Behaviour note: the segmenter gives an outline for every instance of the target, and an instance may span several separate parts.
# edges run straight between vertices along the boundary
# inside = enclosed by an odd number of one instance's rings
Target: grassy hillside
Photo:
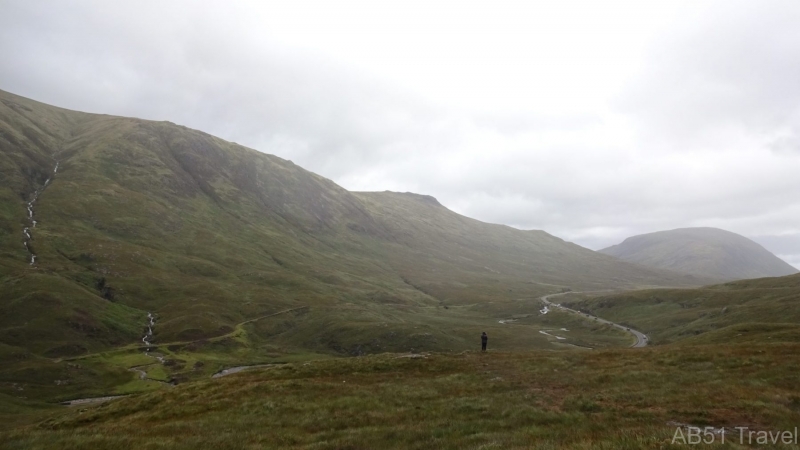
[[[795,274],[798,270],[774,255],[755,242],[740,235],[723,230],[712,228],[685,228],[641,235],[628,238],[620,244],[609,247],[599,251],[626,261],[651,267],[672,270],[720,280],[734,280],[781,276]]]
[[[413,350],[460,351],[472,347],[480,331],[489,331],[505,349],[564,348],[563,344],[537,332],[549,327],[570,325],[572,319],[555,315],[539,318],[537,296],[569,288],[622,288],[700,284],[699,278],[635,266],[579,247],[540,231],[525,231],[482,223],[453,213],[428,196],[391,193],[352,193],[287,161],[176,124],[67,111],[0,91],[0,352],[4,365],[0,372],[0,394],[61,399],[93,393],[128,392],[152,387],[127,368],[153,361],[140,354],[149,312],[156,317],[152,340],[170,363],[147,368],[157,380],[186,380],[235,363]],[[629,344],[627,335],[600,329],[575,336],[577,344],[598,347]],[[514,328],[497,322],[510,316],[521,319]],[[38,191],[31,218],[27,208]],[[96,375],[106,368],[108,376],[99,382]],[[31,266],[29,249],[38,259]]]
[[[800,395],[796,381],[800,363],[800,347],[796,344],[740,346],[669,347],[585,352],[530,352],[446,355],[432,355],[410,358],[390,354],[281,365],[193,383],[149,394],[141,394],[98,406],[39,410],[27,419],[36,421],[30,426],[0,433],[5,448],[232,448],[438,448],[663,449],[686,448],[671,442],[681,424],[726,428],[726,446],[720,445],[720,436],[714,444],[697,448],[739,448],[737,426],[756,431],[793,430],[800,419]],[[779,445],[770,448],[797,448]]]
[[[477,293],[474,285],[464,286],[460,291],[453,289],[457,282],[469,282],[469,278],[491,283],[485,287],[486,300],[498,299],[504,292],[524,292],[569,287],[583,289],[641,287],[656,284],[680,285],[698,283],[701,279],[666,271],[653,271],[634,264],[623,263],[613,258],[593,252],[538,230],[522,231],[506,226],[485,223],[456,214],[442,206],[432,197],[405,193],[378,192],[374,193],[356,193],[376,220],[383,224],[393,238],[393,244],[383,258],[392,262],[398,271],[410,273],[438,298],[451,298],[453,302]]]
[[[650,335],[652,344],[663,344],[675,342],[687,343],[720,343],[766,342],[775,341],[800,342],[800,274],[785,277],[745,280],[696,289],[669,289],[647,290],[609,295],[581,300],[563,300],[564,303],[619,323],[627,324]]]

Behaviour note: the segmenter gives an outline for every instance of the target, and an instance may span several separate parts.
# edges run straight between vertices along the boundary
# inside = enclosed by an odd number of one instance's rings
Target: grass
[[[0,341],[25,354],[57,358],[91,354],[132,344],[140,339],[147,311],[158,314],[157,342],[186,342],[225,336],[246,320],[298,306],[309,306],[319,311],[356,311],[357,318],[320,325],[319,321],[293,322],[309,339],[286,343],[305,352],[347,354],[372,343],[376,335],[354,331],[354,321],[376,332],[384,324],[407,339],[383,340],[381,351],[402,351],[414,346],[433,350],[462,348],[461,338],[441,336],[429,345],[413,337],[416,319],[436,307],[474,307],[534,297],[569,286],[578,287],[690,284],[698,280],[629,265],[573,245],[540,231],[522,231],[458,216],[427,196],[391,193],[352,193],[289,162],[175,124],[67,111],[0,91],[0,281],[3,285],[0,307]],[[22,228],[27,225],[25,203],[52,172],[56,157],[61,169],[36,203],[37,225],[32,242],[40,261],[32,268],[20,240]]]
[[[699,404],[679,410],[678,401],[688,401],[672,382],[704,383],[693,377],[707,369],[671,355],[677,366],[657,363],[659,353],[629,353],[608,350],[631,345],[629,334],[556,311],[541,316],[539,296],[572,288],[579,290],[697,284],[698,278],[634,266],[563,241],[541,231],[522,231],[476,221],[451,212],[430,197],[405,193],[352,193],[290,162],[172,124],[66,111],[0,92],[0,419],[10,427],[38,421],[38,426],[5,432],[0,442],[10,447],[249,446],[379,447],[393,441],[404,447],[524,446],[533,441],[552,446],[641,446],[663,436],[663,420],[702,420]],[[32,243],[40,261],[32,268],[20,240],[26,221],[25,203],[50,174],[56,156],[60,171],[36,203],[37,224]],[[720,380],[757,383],[772,395],[785,395],[783,388],[738,366],[738,350],[730,350]],[[121,394],[131,396],[103,406],[66,410],[52,403],[69,399]],[[210,375],[223,368],[253,363],[287,363],[278,368],[209,381]],[[745,396],[763,426],[778,426],[775,400]],[[156,315],[152,350],[165,358],[163,366],[140,352],[148,311]],[[481,330],[489,333],[489,355],[473,355]],[[426,359],[396,359],[397,352],[435,352]],[[129,369],[143,365],[148,381]],[[782,328],[767,332],[789,336],[794,330]],[[659,410],[658,401],[673,405],[673,410]],[[732,403],[731,408],[742,412],[746,403]],[[713,412],[706,420],[726,418]]]
[[[139,367],[155,380],[183,383],[206,378],[220,370],[233,366],[264,363],[282,363],[330,358],[335,355],[307,351],[306,347],[314,347],[313,336],[302,336],[309,323],[317,323],[318,335],[328,342],[367,341],[370,345],[361,347],[342,347],[341,353],[354,355],[384,352],[386,348],[404,347],[418,351],[437,346],[442,353],[475,349],[480,343],[474,330],[486,330],[491,337],[490,348],[503,351],[522,351],[532,348],[547,348],[555,350],[571,350],[588,347],[597,348],[623,347],[630,344],[630,335],[557,310],[546,315],[539,315],[540,301],[514,301],[515,314],[501,318],[518,317],[512,324],[500,324],[498,320],[486,319],[483,311],[476,313],[467,307],[439,308],[410,317],[415,320],[414,334],[408,335],[388,324],[371,325],[368,321],[369,312],[307,309],[269,316],[242,325],[224,337],[187,342],[161,343],[151,353],[164,356],[164,365],[143,354],[141,346],[137,345],[59,360],[36,358],[0,371],[6,382],[0,389],[9,395],[44,401],[58,401],[84,397],[124,394],[154,389],[153,383],[139,380],[139,374],[129,368]],[[562,340],[542,334],[543,330],[566,339]],[[362,323],[358,314],[367,314]],[[24,394],[16,391],[18,387],[24,388]],[[500,308],[512,310],[511,304]],[[460,346],[453,351],[453,343]]]
[[[800,301],[800,274],[786,277],[745,280],[696,289],[665,289],[628,292],[580,299],[564,299],[563,303],[613,321],[629,325],[649,335],[653,344],[681,343],[685,344],[706,343],[751,343],[775,341],[800,342],[800,310],[797,306]]]
[[[218,379],[190,383],[154,393],[139,394],[99,406],[66,409],[31,426],[9,430],[0,435],[7,448],[128,448],[132,447],[209,448],[528,448],[680,448],[669,444],[676,429],[668,421],[720,427],[746,426],[756,430],[791,430],[800,420],[800,393],[795,380],[800,361],[798,344],[763,344],[752,346],[727,346],[666,347],[637,350],[610,349],[587,352],[470,352],[454,355],[432,354],[422,358],[405,358],[393,353],[344,359],[310,361],[245,372]]]

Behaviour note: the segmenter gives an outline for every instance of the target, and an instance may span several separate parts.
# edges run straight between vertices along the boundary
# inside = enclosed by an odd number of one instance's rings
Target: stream
[[[539,311],[540,315],[545,315],[554,310],[554,309],[575,314],[590,320],[593,320],[599,323],[609,325],[626,332],[634,336],[636,342],[630,347],[638,348],[646,346],[649,340],[645,334],[626,326],[619,324],[585,313],[567,308],[557,303],[550,301],[551,298],[564,295],[581,293],[583,292],[568,291],[564,292],[545,295],[539,298],[543,304],[543,308]],[[540,330],[538,333],[555,338],[560,341],[568,339],[565,337],[559,336],[547,333],[554,330]],[[499,324],[511,324],[519,320],[515,318],[499,320]],[[565,328],[561,328],[560,331],[569,331]],[[572,344],[567,344],[577,347],[586,348]]]
[[[144,353],[145,355],[158,361],[150,364],[142,365],[131,367],[128,370],[137,374],[139,379],[143,381],[150,381],[173,386],[175,385],[170,382],[149,378],[146,369],[148,367],[159,363],[164,364],[165,360],[163,356],[150,353],[152,345],[153,327],[155,324],[155,316],[149,311],[147,317],[148,321],[147,325],[147,329],[141,341],[147,346]],[[125,397],[128,395],[113,395],[104,397],[82,398],[61,402],[62,405],[71,406],[100,403]]]
[[[121,398],[127,397],[127,395],[116,395],[112,396],[108,396],[89,398],[84,398],[65,401],[61,402],[62,405],[69,406],[75,406],[92,404],[101,403]]]
[[[225,369],[219,371],[213,374],[210,378],[218,378],[237,373],[247,370],[259,368],[272,367],[281,365],[283,364],[256,364],[254,365],[238,366]]]
[[[155,324],[155,318],[150,311],[147,314],[148,321],[147,330],[141,341],[147,346],[147,352],[149,352],[151,345],[150,339],[152,338],[153,332],[152,328]]]
[[[29,264],[32,266],[36,265],[37,257],[32,248],[32,244],[33,236],[31,232],[32,229],[36,228],[37,223],[34,211],[35,204],[39,197],[50,184],[57,173],[59,165],[57,160],[51,176],[47,178],[43,186],[35,191],[32,199],[27,204],[28,221],[30,222],[30,226],[23,227],[24,240],[23,243],[29,255]]]
[[[549,298],[571,294],[585,293],[586,292],[573,291],[561,292],[563,293],[550,294],[540,297],[540,299],[545,305],[545,307],[554,307],[566,312],[572,313],[600,323],[609,325],[633,335],[635,342],[631,347],[636,348],[645,347],[649,341],[647,336],[639,331],[623,325],[619,324],[585,313],[565,307],[560,304],[553,303]]]
[[[148,321],[147,326],[147,330],[142,338],[142,341],[146,346],[144,354],[149,357],[158,361],[151,364],[137,366],[129,368],[129,370],[138,374],[140,380],[147,380],[172,385],[172,383],[160,380],[149,378],[147,372],[143,369],[154,364],[164,364],[165,360],[164,356],[151,353],[152,342],[151,341],[153,337],[153,328],[155,325],[155,317],[151,312],[147,312],[147,317]]]

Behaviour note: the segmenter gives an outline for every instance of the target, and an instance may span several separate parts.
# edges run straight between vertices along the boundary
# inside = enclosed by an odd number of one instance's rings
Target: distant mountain
[[[631,237],[619,244],[600,250],[600,252],[630,262],[650,267],[670,270],[723,280],[731,280],[781,276],[795,274],[798,270],[777,257],[755,242],[735,233],[715,228],[683,228],[640,235]]]

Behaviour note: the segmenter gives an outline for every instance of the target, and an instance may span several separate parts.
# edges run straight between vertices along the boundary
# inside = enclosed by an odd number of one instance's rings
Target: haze
[[[172,121],[288,159],[351,190],[395,190],[430,194],[453,210],[478,219],[526,229],[541,229],[595,250],[636,234],[679,227],[715,226],[748,236],[800,268],[800,42],[800,3],[795,1],[643,2],[639,1],[485,2],[226,2],[30,2],[5,0],[0,5],[0,89],[70,109]]]

